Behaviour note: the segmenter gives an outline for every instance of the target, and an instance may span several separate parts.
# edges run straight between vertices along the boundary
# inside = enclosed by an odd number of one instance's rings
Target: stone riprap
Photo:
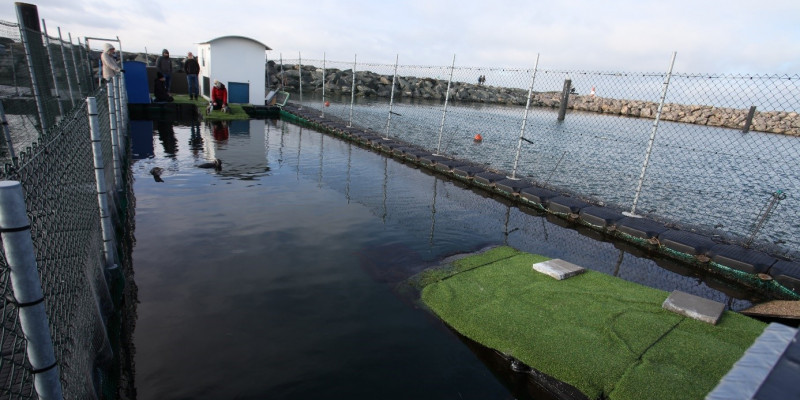
[[[749,110],[698,105],[664,104],[660,120],[743,130]],[[576,111],[592,112],[630,117],[655,119],[658,109],[658,102],[604,98],[587,95],[570,94],[567,108]],[[451,82],[449,101],[477,102],[492,104],[526,106],[527,90],[522,89],[487,86],[460,82]],[[800,115],[795,111],[760,111],[756,110],[750,128],[753,131],[800,136]],[[431,78],[403,77],[398,76],[394,95],[403,98],[444,100],[448,82]],[[368,97],[387,97],[391,95],[392,76],[366,71],[356,71],[355,96]],[[325,69],[325,92],[331,94],[350,94],[352,87],[352,70]],[[312,66],[303,66],[303,91],[322,91],[323,69]],[[561,100],[561,92],[534,92],[530,106],[539,107],[559,108]],[[295,65],[283,65],[283,85],[294,90],[299,88],[300,69]],[[281,71],[272,64],[268,68],[271,84],[277,85],[281,78]]]

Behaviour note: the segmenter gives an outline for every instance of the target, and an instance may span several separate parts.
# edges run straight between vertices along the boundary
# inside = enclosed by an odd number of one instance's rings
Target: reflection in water
[[[469,350],[397,295],[394,285],[450,256],[504,243],[524,251],[559,258],[594,270],[667,291],[680,290],[728,304],[733,310],[749,306],[748,295],[712,288],[698,276],[676,273],[641,255],[623,251],[610,242],[595,240],[558,219],[552,221],[542,214],[514,206],[493,195],[441,177],[343,141],[281,121],[250,120],[230,128],[227,140],[215,140],[212,125],[177,126],[172,136],[189,145],[187,150],[156,148],[154,157],[137,161],[133,170],[141,179],[135,180],[137,201],[136,279],[140,302],[136,333],[136,375],[140,400],[165,398],[226,398],[235,392],[242,398],[507,398],[508,392]],[[157,166],[175,173],[162,183],[155,184],[148,172]],[[198,169],[196,165],[219,158],[225,162],[221,171]]]
[[[227,141],[229,137],[229,130],[227,121],[216,120],[211,122],[213,135],[214,139],[219,142]]]
[[[178,146],[173,127],[173,122],[169,121],[158,121],[157,124],[157,130],[158,136],[162,144],[165,153],[174,157],[178,150]]]

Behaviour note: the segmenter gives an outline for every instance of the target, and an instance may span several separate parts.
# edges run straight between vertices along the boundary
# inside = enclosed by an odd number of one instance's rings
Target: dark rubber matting
[[[615,225],[617,221],[618,221],[625,217],[620,213],[614,210],[609,209],[605,207],[593,206],[589,206],[581,209],[579,215],[582,220],[591,225],[597,226],[605,228],[609,226]]]
[[[617,230],[628,235],[644,239],[648,239],[656,237],[667,229],[663,224],[645,218],[625,217],[617,222]]]
[[[545,208],[550,199],[560,196],[560,194],[556,192],[547,189],[536,187],[531,187],[520,190],[520,196],[530,201],[535,203],[540,204]]]
[[[474,175],[474,181],[482,184],[488,186],[493,186],[495,182],[497,182],[506,179],[505,175],[495,173],[487,171],[488,172],[478,173]]]
[[[511,194],[515,194],[519,193],[521,189],[533,186],[530,182],[524,180],[518,179],[513,179],[508,178],[495,182],[495,187],[499,190],[506,193]]]
[[[782,260],[778,260],[769,270],[769,274],[778,282],[796,293],[800,293],[800,267],[800,263]]]
[[[567,214],[578,214],[582,208],[590,207],[590,204],[582,200],[576,198],[565,196],[559,196],[550,199],[547,206],[547,209],[554,213]]]
[[[672,250],[692,255],[697,255],[706,254],[710,249],[714,247],[717,243],[707,237],[699,235],[694,233],[676,230],[668,230],[661,233],[658,237],[660,244]]]
[[[749,273],[765,273],[778,260],[763,253],[733,245],[719,244],[710,249],[708,253],[712,260],[717,263],[737,270]]]

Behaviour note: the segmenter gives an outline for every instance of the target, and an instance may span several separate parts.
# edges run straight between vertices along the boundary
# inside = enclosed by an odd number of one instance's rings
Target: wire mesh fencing
[[[48,35],[46,30],[40,31],[24,27],[12,22],[0,21],[0,95],[8,123],[10,135],[3,138],[0,148],[0,160],[11,163],[16,149],[23,150],[45,135],[63,120],[69,111],[83,104],[84,98],[96,89],[91,78],[92,71],[86,51],[82,46],[72,43],[71,33],[67,42],[58,27],[58,36]]]
[[[120,115],[120,105],[112,103],[109,94],[120,89],[112,85],[95,88],[89,58],[84,48],[64,40],[59,27],[57,36],[48,35],[46,26],[42,32],[0,20],[0,115],[3,119],[0,180],[19,181],[23,191],[48,322],[64,397],[86,399],[115,396],[120,380],[120,363],[131,361],[129,356],[112,351],[112,346],[127,335],[119,320],[120,276],[131,276],[132,212],[131,172],[114,163],[127,163],[127,155],[115,141],[124,141],[122,123],[119,134],[113,131],[112,116]],[[29,345],[20,322],[20,308],[26,306],[15,301],[12,272],[4,249],[0,254],[0,281],[2,285],[3,318],[0,330],[0,398],[39,399],[34,383],[37,373],[26,355]],[[116,234],[115,260],[119,263],[117,272],[110,272],[100,202],[101,198],[108,203]],[[88,95],[96,100],[102,164],[101,179],[107,191],[99,190],[87,100]]]
[[[388,137],[418,145],[436,153],[469,160],[591,202],[648,217],[682,229],[694,231],[796,260],[800,239],[797,196],[800,184],[795,165],[800,157],[800,94],[800,75],[745,75],[657,72],[638,73],[565,70],[492,68],[451,66],[425,66],[304,59],[281,59],[268,72],[272,77],[268,84],[291,93],[291,101]]]

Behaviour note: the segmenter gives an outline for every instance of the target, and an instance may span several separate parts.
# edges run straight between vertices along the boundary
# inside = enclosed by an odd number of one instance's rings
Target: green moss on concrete
[[[533,271],[531,265],[547,258],[503,247],[454,262],[445,278],[423,279],[422,300],[432,311],[460,333],[486,346],[511,355],[534,368],[576,387],[590,398],[638,399],[703,398],[763,330],[763,323],[727,311],[716,327],[663,310],[661,306],[668,293],[591,271],[561,282]]]

